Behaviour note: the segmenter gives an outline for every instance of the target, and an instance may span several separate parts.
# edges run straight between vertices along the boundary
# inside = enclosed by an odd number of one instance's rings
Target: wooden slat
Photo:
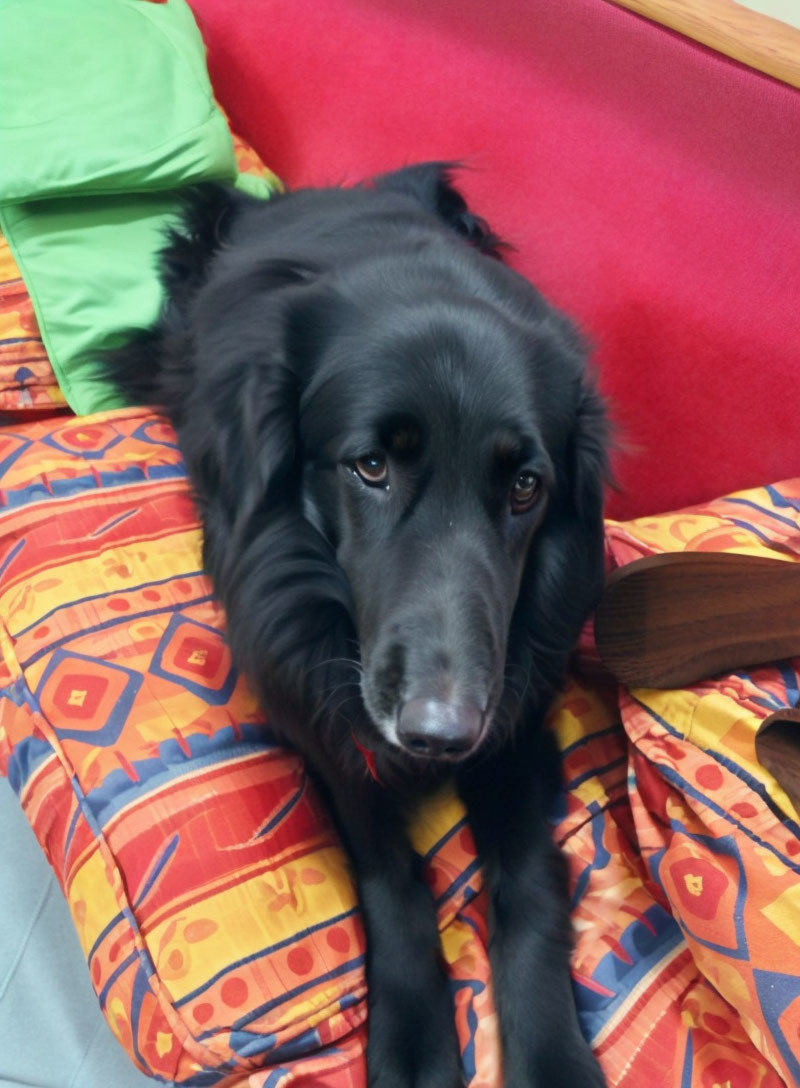
[[[800,563],[761,556],[720,553],[683,552],[656,555],[631,562],[610,574],[594,620],[598,655],[612,673],[629,687],[668,688],[685,686],[712,675],[800,655]]]
[[[671,28],[728,56],[795,87],[800,88],[800,30],[777,20],[751,10],[732,0],[611,0],[617,4]]]

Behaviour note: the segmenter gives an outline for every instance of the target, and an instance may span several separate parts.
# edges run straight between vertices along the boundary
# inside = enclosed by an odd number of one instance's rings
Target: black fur
[[[547,830],[546,811],[559,774],[541,722],[582,624],[596,601],[602,580],[602,507],[606,430],[603,407],[586,373],[583,348],[572,327],[532,286],[498,260],[501,244],[454,190],[447,167],[434,163],[402,170],[359,188],[297,191],[263,203],[213,185],[190,193],[183,222],[170,238],[162,260],[168,300],[161,322],[111,355],[108,364],[133,401],[162,405],[176,427],[203,518],[205,563],[227,614],[233,657],[255,685],[275,728],[308,759],[329,798],[354,864],[368,937],[369,1084],[389,1088],[455,1088],[461,1081],[450,996],[435,953],[438,936],[434,908],[404,834],[407,801],[453,774],[469,811],[490,892],[493,921],[491,953],[509,1088],[595,1088],[604,1082],[578,1027],[570,986],[568,905],[563,864]],[[374,753],[379,783],[370,776],[354,739]],[[384,458],[389,476],[374,487],[363,472],[381,472]],[[539,483],[529,508],[520,505],[532,480]]]

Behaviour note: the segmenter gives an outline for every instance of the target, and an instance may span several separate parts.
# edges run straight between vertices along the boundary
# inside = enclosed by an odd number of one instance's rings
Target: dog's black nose
[[[462,705],[425,698],[417,698],[405,703],[400,710],[397,731],[400,742],[408,752],[422,757],[444,759],[457,759],[469,753],[477,744],[482,733],[484,715],[478,707],[470,705]]]

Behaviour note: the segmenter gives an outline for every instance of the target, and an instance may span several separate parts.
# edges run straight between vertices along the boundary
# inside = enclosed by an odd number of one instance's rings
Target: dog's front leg
[[[412,850],[407,835],[403,809],[397,798],[372,780],[344,781],[330,773],[322,775],[338,825],[354,866],[367,941],[368,1029],[367,1063],[370,1088],[461,1088],[463,1083],[450,989],[440,966],[439,939],[434,902],[422,876],[421,861]]]
[[[490,959],[495,997],[501,1028],[505,1088],[603,1088],[604,1078],[579,1027],[570,978],[571,937],[566,862],[552,839],[546,815],[554,790],[553,775],[559,772],[548,746],[550,737],[534,736],[522,738],[518,747],[495,755],[460,776],[459,789],[467,807],[488,889],[491,915]]]

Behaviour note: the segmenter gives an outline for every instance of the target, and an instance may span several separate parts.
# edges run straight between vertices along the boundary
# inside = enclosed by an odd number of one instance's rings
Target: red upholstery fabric
[[[470,165],[462,185],[478,209],[518,248],[512,261],[580,322],[595,350],[602,386],[613,400],[625,450],[616,458],[620,493],[611,497],[610,514],[623,518],[708,499],[723,492],[799,473],[797,344],[800,321],[800,139],[800,93],[602,0],[327,0],[190,0],[207,39],[214,87],[236,125],[289,185],[350,181],[426,156],[463,159]]]

